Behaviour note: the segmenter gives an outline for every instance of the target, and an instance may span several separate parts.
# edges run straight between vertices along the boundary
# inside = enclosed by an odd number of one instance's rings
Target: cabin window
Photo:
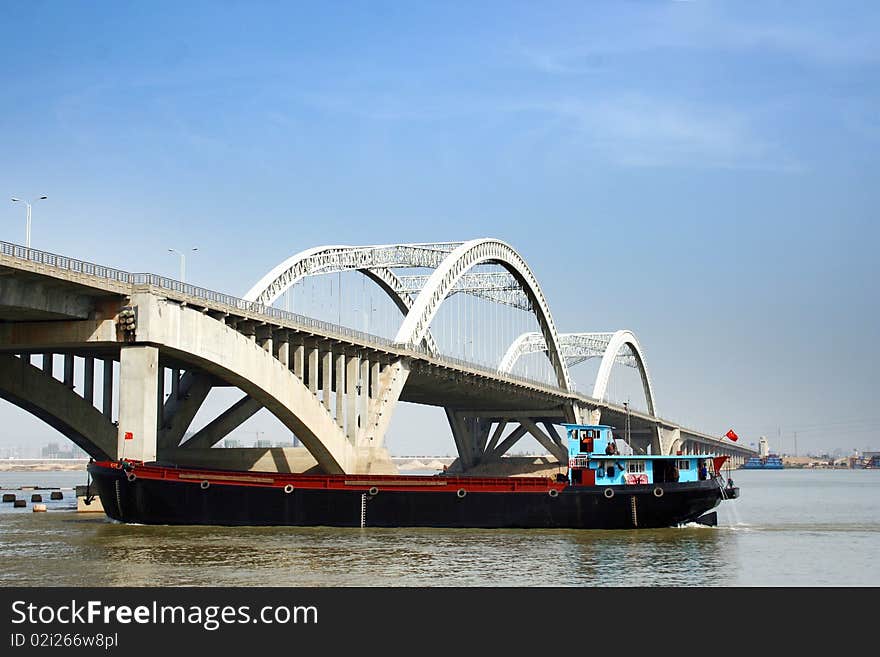
[[[690,464],[688,460],[681,460],[677,462],[677,467],[681,470],[686,470],[690,469]]]
[[[583,453],[588,453],[593,451],[593,430],[580,430],[580,451]]]
[[[645,466],[644,462],[636,461],[630,461],[627,468],[629,473],[645,473]]]

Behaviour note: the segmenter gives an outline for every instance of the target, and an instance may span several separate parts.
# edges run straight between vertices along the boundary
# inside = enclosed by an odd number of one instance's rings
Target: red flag
[[[728,438],[734,442],[738,440],[738,435],[733,431],[735,430],[731,429],[725,434],[727,438]]]

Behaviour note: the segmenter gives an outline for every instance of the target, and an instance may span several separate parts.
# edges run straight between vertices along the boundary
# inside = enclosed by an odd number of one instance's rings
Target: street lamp
[[[170,247],[167,251],[177,253],[180,257],[180,281],[185,284],[185,257],[184,253]],[[194,252],[198,251],[198,247],[194,247],[190,250]]]
[[[38,200],[43,200],[49,198],[45,195],[33,199],[29,202],[25,202],[26,207],[26,248],[30,249],[31,239],[31,228],[32,208],[32,204]],[[12,196],[11,201],[14,202],[24,202],[20,199]]]

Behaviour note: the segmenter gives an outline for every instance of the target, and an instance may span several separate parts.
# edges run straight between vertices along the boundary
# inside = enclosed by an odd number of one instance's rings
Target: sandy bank
[[[522,476],[555,478],[557,474],[567,474],[567,467],[562,465],[551,456],[526,456],[524,457],[504,457],[497,461],[487,464],[476,465],[465,473],[469,476],[508,477]],[[453,473],[457,462],[449,470]]]
[[[39,472],[62,471],[85,471],[87,463],[87,461],[74,461],[64,462],[48,460],[44,461],[36,460],[12,459],[4,459],[0,461],[0,472]]]

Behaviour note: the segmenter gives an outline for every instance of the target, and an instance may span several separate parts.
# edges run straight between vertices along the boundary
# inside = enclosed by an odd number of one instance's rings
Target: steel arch
[[[568,368],[591,358],[602,357],[613,334],[609,332],[591,332],[587,333],[564,333],[559,335],[560,346]],[[520,357],[528,354],[546,352],[546,344],[541,333],[535,332],[525,332],[513,341],[501,359],[498,369],[500,373],[511,373]],[[638,367],[638,363],[631,353],[617,354],[617,363],[631,367]]]
[[[611,370],[621,349],[628,345],[637,362],[649,411],[652,416],[657,416],[655,401],[651,380],[645,361],[643,352],[634,334],[628,330],[619,330],[612,335],[606,348],[599,368],[593,390],[592,397],[598,400],[604,400],[607,391]]]
[[[343,245],[321,246],[305,250],[290,257],[272,269],[251,288],[242,298],[269,306],[289,287],[306,276],[352,270],[374,270],[379,268],[408,267],[436,267],[460,242],[445,243],[365,246],[356,247]],[[400,285],[401,292],[407,291]]]
[[[271,305],[287,290],[301,280],[309,276],[346,271],[358,271],[372,280],[388,295],[405,317],[409,311],[412,304],[412,296],[399,277],[388,266],[374,267],[358,266],[369,263],[370,259],[364,252],[368,249],[388,247],[353,247],[341,245],[317,247],[300,252],[282,262],[263,277],[243,296],[245,300]],[[430,353],[438,353],[437,345],[432,336],[428,333],[425,337],[425,344]]]
[[[424,288],[418,295],[397,334],[395,342],[414,345],[419,344],[428,332],[430,324],[443,302],[452,291],[460,279],[473,267],[483,264],[499,264],[517,279],[530,301],[548,348],[548,357],[556,375],[558,385],[565,391],[571,391],[570,380],[565,362],[561,355],[558,334],[545,298],[536,278],[522,257],[507,243],[489,238],[483,238],[464,242],[450,253],[429,277]]]

